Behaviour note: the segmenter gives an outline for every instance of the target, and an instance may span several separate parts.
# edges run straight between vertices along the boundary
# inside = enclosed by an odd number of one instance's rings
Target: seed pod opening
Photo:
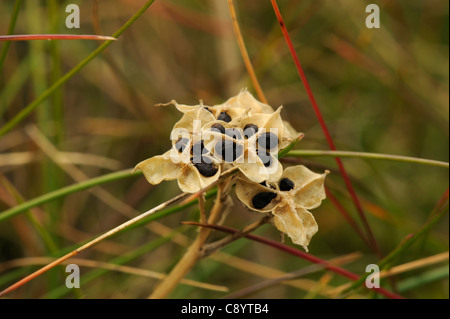
[[[229,114],[228,116],[228,113],[224,111],[220,113],[217,119],[228,123],[229,121],[230,123],[232,119],[231,118]]]

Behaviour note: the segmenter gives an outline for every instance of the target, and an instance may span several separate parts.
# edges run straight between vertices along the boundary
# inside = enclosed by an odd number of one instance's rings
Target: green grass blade
[[[29,104],[20,112],[0,129],[0,136],[2,136],[13,128],[25,118],[40,104],[44,101],[56,90],[76,74],[110,45],[115,41],[112,40],[106,41],[84,59],[76,66],[64,75],[46,90],[42,94]],[[150,0],[131,18],[118,30],[113,34],[113,38],[117,38],[125,32],[150,6],[155,0]]]
[[[95,186],[130,177],[140,174],[141,172],[131,173],[131,169],[127,169],[111,173],[68,186],[55,191],[44,194],[33,199],[11,208],[1,213],[0,214],[0,223],[16,215],[26,211],[31,208],[42,204],[50,202],[54,200],[68,195],[77,192],[82,191]]]

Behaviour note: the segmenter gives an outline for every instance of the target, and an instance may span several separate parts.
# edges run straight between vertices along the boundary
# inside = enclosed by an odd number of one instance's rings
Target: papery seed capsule
[[[247,139],[254,135],[254,134],[258,132],[259,128],[254,124],[246,124],[244,128],[244,135]]]
[[[218,123],[216,123],[211,126],[211,131],[215,131],[220,133],[225,134],[225,130],[224,126]]]
[[[242,145],[239,145],[232,141],[224,140],[218,142],[215,146],[215,153],[220,157],[227,162],[232,162],[242,155],[243,151],[243,149]]]
[[[182,153],[185,149],[186,147],[189,143],[189,139],[187,138],[179,138],[177,142],[175,144],[175,149],[180,153]]]
[[[271,150],[277,147],[278,145],[278,136],[271,132],[267,132],[262,134],[258,138],[258,143],[260,147],[267,150]]]
[[[212,163],[208,163],[203,162],[199,163],[195,163],[194,166],[196,167],[200,174],[201,174],[206,177],[210,177],[214,176],[217,172],[218,170],[217,166]]]
[[[225,129],[225,133],[226,135],[231,137],[235,139],[242,139],[242,136],[238,129],[231,128],[229,129]]]
[[[263,163],[265,167],[270,167],[273,161],[272,157],[269,152],[268,152],[264,150],[257,150],[257,154],[259,158],[260,158]]]
[[[214,113],[207,107],[203,107],[203,108],[211,113]]]
[[[276,193],[270,192],[263,192],[256,194],[252,199],[252,203],[255,209],[262,209],[268,205],[277,195]]]
[[[221,112],[218,117],[217,119],[228,123],[229,122],[231,121],[231,117],[225,112]]]
[[[280,180],[279,185],[281,191],[289,191],[295,187],[295,185],[293,181],[288,178],[284,178]]]

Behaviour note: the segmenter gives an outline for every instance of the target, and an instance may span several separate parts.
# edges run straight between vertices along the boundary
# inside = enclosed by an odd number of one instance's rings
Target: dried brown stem
[[[158,284],[152,293],[148,298],[155,299],[161,299],[167,297],[184,277],[195,265],[201,258],[202,256],[203,247],[212,230],[209,228],[202,228],[199,232],[196,238],[181,259],[168,275]],[[218,220],[224,208],[228,194],[224,194],[224,186],[229,178],[222,183],[218,185],[218,191],[215,203],[210,213],[208,220],[208,224],[215,224]],[[204,211],[203,202],[200,200],[201,196],[199,198],[200,212]]]

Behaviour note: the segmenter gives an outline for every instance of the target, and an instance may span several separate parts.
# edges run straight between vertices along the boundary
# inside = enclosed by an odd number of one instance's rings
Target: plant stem
[[[336,150],[333,140],[323,117],[302,67],[293,45],[286,27],[284,23],[279,9],[276,0],[271,0],[273,8],[292,57],[304,87],[307,93],[314,111],[331,150]],[[335,159],[345,182],[348,191],[353,201],[355,207],[367,233],[369,241],[374,251],[380,256],[382,255],[375,237],[366,217],[360,201],[352,184],[345,168],[340,158],[336,157]]]
[[[228,5],[232,21],[233,27],[239,47],[245,65],[254,87],[261,102],[268,104],[267,98],[265,96],[257,78],[253,67],[247,51],[245,45],[240,29],[239,24],[237,20],[235,8],[233,0],[228,0]]]
[[[20,8],[23,1],[24,0],[16,0],[11,17],[11,18],[7,33],[10,35],[14,32],[15,26]],[[2,67],[8,51],[11,43],[9,41],[4,44],[0,53],[0,72],[1,74]]]
[[[140,174],[140,172],[132,173],[131,172],[132,169],[125,169],[120,171],[104,175],[94,178],[59,189],[42,195],[11,208],[0,213],[0,222],[1,222],[18,214],[26,211],[31,208],[71,194],[77,192],[88,189],[92,187],[117,180],[134,176]]]
[[[357,158],[370,159],[385,160],[411,163],[427,165],[441,167],[449,168],[449,163],[446,162],[427,159],[405,156],[386,154],[363,152],[341,151],[335,150],[331,151],[323,150],[293,150],[284,155],[286,157],[342,157]]]
[[[158,284],[152,293],[148,298],[155,299],[159,299],[166,298],[168,294],[170,294],[180,281],[195,265],[201,258],[203,247],[212,229],[205,228],[200,230],[196,238],[181,259],[168,275]],[[210,213],[208,220],[208,224],[215,224],[218,220],[224,208],[224,204],[227,194],[222,193],[226,181],[218,185],[218,191],[215,203]],[[204,210],[204,207],[200,207],[200,211]],[[199,204],[201,201],[199,196],[199,198]]]

